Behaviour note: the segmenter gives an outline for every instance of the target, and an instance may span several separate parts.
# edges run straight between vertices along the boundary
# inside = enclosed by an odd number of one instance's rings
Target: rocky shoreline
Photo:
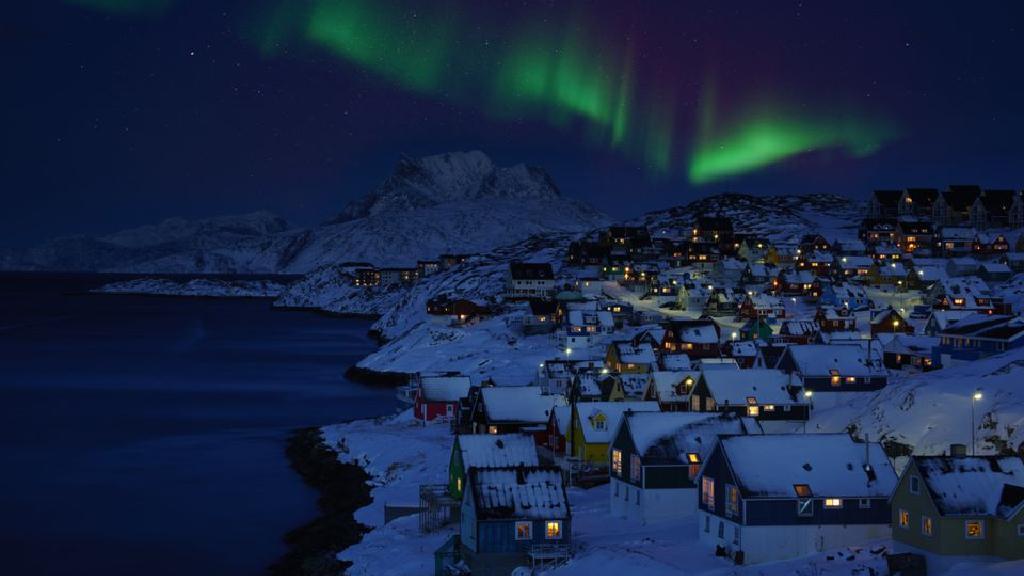
[[[409,383],[410,375],[402,372],[380,372],[360,367],[357,365],[352,365],[347,370],[345,374],[346,378],[359,383],[375,387],[397,387]]]
[[[268,572],[274,576],[335,576],[343,574],[350,564],[336,559],[338,552],[360,541],[369,528],[354,519],[355,511],[372,503],[369,476],[360,466],[340,463],[335,451],[325,444],[320,428],[312,427],[295,430],[288,438],[286,452],[292,467],[307,484],[319,491],[318,506],[320,515],[310,522],[287,533],[284,538],[289,551],[271,566]]]

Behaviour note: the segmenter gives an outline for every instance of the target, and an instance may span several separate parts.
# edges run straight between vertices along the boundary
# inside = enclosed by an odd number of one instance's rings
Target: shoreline
[[[355,520],[354,514],[359,509],[372,503],[370,477],[361,466],[339,462],[335,451],[327,445],[319,427],[295,429],[288,437],[286,451],[292,469],[296,471],[307,485],[318,491],[317,505],[320,514],[309,522],[286,533],[283,539],[289,550],[268,568],[268,573],[274,576],[335,576],[343,574],[352,563],[336,559],[339,552],[359,542],[370,528]]]

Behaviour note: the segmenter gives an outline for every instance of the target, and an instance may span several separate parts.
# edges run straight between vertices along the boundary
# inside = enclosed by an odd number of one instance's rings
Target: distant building
[[[505,294],[508,299],[527,299],[536,298],[543,299],[553,297],[556,291],[556,284],[553,270],[550,264],[544,263],[512,262],[509,266],[509,270]]]

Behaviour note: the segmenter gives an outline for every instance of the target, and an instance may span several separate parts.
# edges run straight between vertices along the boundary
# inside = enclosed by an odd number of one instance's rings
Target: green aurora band
[[[863,157],[874,153],[887,141],[896,136],[895,129],[853,114],[836,117],[792,112],[781,106],[765,104],[750,109],[741,121],[735,122],[724,130],[716,129],[714,121],[715,98],[713,89],[706,90],[699,121],[699,134],[689,162],[688,175],[690,183],[700,185],[760,169],[800,154],[829,149],[840,149],[854,157]]]
[[[423,6],[412,13],[392,0],[264,0],[252,3],[240,29],[265,57],[280,55],[308,45],[352,63],[404,89],[471,107],[482,107],[486,114],[499,118],[541,117],[560,129],[581,128],[592,145],[613,148],[643,165],[650,176],[672,175],[681,158],[674,148],[677,140],[676,104],[671,81],[662,81],[638,95],[633,46],[598,41],[592,26],[577,17],[549,24],[506,22],[501,29],[487,29],[455,16],[461,12],[451,1]],[[716,96],[713,76],[705,81],[687,169],[689,183],[699,185],[758,170],[800,154],[818,150],[839,149],[855,157],[868,156],[896,134],[892,129],[858,115],[810,114],[767,101],[741,107],[729,122],[719,122],[715,113],[722,104]],[[158,14],[167,10],[176,0],[63,0],[98,11],[121,14]]]

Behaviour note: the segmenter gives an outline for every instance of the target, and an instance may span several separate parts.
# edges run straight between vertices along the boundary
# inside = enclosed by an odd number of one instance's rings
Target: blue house
[[[939,349],[941,354],[950,356],[955,359],[972,360],[1001,353],[1024,345],[1024,320],[1016,316],[973,313],[960,319],[954,324],[948,325],[936,334],[939,338]]]
[[[515,566],[547,564],[567,559],[572,545],[571,516],[561,470],[553,467],[517,467],[511,468],[471,469],[461,512],[461,533],[462,557],[474,575],[508,575]]]
[[[789,559],[833,548],[857,544],[890,536],[890,506],[888,500],[897,483],[897,477],[880,444],[859,442],[844,434],[787,434],[783,435],[722,436],[699,472],[700,499],[698,505],[699,540],[731,556],[737,564],[751,564]]]
[[[776,367],[793,375],[794,384],[813,394],[812,400],[814,407],[829,407],[841,399],[843,395],[838,393],[876,391],[885,387],[888,382],[888,373],[884,365],[883,353],[876,340],[852,340],[826,344],[791,345],[785,350]]]

